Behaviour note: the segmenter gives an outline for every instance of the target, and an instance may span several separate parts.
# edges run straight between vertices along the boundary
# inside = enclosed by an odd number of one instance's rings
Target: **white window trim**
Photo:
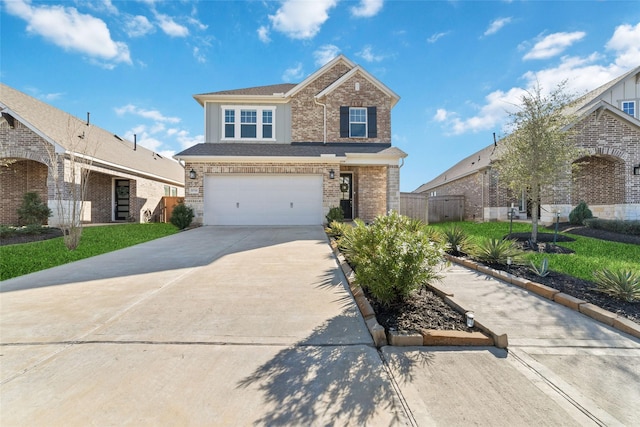
[[[624,111],[624,104],[627,103],[633,104],[634,115],[630,115],[633,117],[637,117],[638,115],[638,111],[637,106],[638,108],[638,103],[634,100],[622,100],[620,103],[620,109],[627,114],[629,114]]]
[[[352,138],[368,138],[368,109],[365,107],[350,107],[349,110],[349,137]],[[360,110],[364,110],[364,118],[365,134],[362,136],[353,136],[351,133],[351,127],[352,123],[358,124],[362,124],[362,122],[352,122],[351,119],[351,111],[356,109]]]
[[[226,141],[236,141],[240,140],[245,141],[276,141],[276,106],[270,106],[238,105],[221,105],[221,140]],[[257,118],[256,127],[256,138],[241,138],[241,110],[255,110]],[[235,110],[234,117],[234,138],[225,137],[225,128],[227,123],[225,121],[225,110]],[[272,121],[270,124],[272,128],[272,138],[263,138],[262,134],[263,130],[263,111],[272,111]]]

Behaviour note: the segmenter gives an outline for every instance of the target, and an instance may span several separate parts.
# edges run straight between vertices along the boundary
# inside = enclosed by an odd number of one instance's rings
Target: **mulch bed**
[[[43,229],[44,233],[36,234],[16,233],[11,236],[7,237],[0,237],[0,246],[18,244],[28,243],[46,240],[58,237],[62,237],[63,235],[62,231],[58,228],[51,227]]]

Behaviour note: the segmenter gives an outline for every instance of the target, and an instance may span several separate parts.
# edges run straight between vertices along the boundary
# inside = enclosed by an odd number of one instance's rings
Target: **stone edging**
[[[587,302],[574,297],[542,284],[518,277],[507,272],[499,270],[495,270],[465,258],[461,258],[446,254],[447,259],[455,263],[504,281],[522,288],[579,312],[595,320],[638,338],[640,338],[640,325],[624,317],[620,317],[614,313]]]
[[[373,309],[360,286],[354,283],[354,272],[338,248],[335,240],[330,238],[329,243],[346,278],[356,303],[364,319],[377,348],[387,345],[396,346],[495,346],[499,348],[507,348],[508,341],[506,334],[499,335],[492,332],[476,320],[475,324],[482,332],[449,331],[433,330],[423,330],[421,334],[407,334],[395,332],[391,332],[387,335],[383,326],[378,323]],[[429,287],[437,293],[458,312],[465,313],[464,309],[458,304],[452,301],[451,298],[435,287]]]

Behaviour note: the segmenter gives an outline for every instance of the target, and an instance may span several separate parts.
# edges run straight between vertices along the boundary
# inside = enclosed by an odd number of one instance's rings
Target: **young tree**
[[[518,195],[525,191],[532,207],[531,215],[532,227],[531,241],[537,242],[539,216],[538,211],[541,199],[541,190],[562,182],[568,182],[567,178],[571,172],[571,163],[580,156],[580,150],[575,146],[572,127],[575,117],[571,112],[571,103],[574,97],[565,92],[566,82],[562,82],[548,95],[543,94],[541,87],[537,85],[521,97],[521,104],[518,110],[510,114],[512,132],[497,149],[497,159],[494,166],[498,173],[501,181],[507,183],[508,187]]]

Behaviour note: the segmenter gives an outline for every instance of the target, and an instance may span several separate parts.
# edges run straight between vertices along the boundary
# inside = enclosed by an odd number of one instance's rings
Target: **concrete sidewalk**
[[[495,349],[454,351],[449,349],[401,348],[385,347],[383,353],[403,394],[415,409],[413,413],[420,425],[455,425],[468,422],[478,425],[577,425],[640,426],[640,340],[596,321],[578,312],[513,285],[456,264],[448,268],[439,288],[454,296],[454,300],[466,309],[474,311],[476,318],[496,333],[507,333],[509,340],[508,351]]]

